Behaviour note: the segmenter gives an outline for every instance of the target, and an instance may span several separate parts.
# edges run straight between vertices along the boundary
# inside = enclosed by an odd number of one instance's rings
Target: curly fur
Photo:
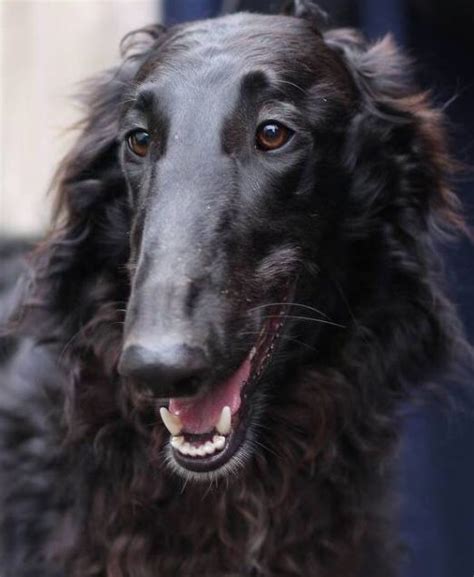
[[[389,38],[370,46],[353,30],[332,30],[319,37],[351,80],[355,96],[335,151],[336,181],[325,175],[335,202],[345,196],[324,232],[317,261],[290,250],[275,264],[260,272],[267,280],[302,260],[300,301],[323,310],[346,329],[295,321],[292,335],[299,337],[289,352],[284,341],[265,380],[279,383],[267,388],[256,410],[261,417],[250,433],[250,447],[241,467],[205,485],[183,480],[166,466],[165,432],[156,415],[157,402],[123,384],[117,374],[124,316],[130,289],[128,269],[130,214],[126,183],[118,160],[117,135],[122,105],[153,57],[186,41],[187,27],[165,30],[153,27],[142,32],[143,43],[118,68],[94,81],[86,90],[87,113],[77,143],[65,159],[56,179],[57,215],[52,233],[34,252],[23,305],[13,321],[15,341],[3,363],[0,397],[2,577],[162,577],[198,575],[208,577],[338,577],[395,575],[397,557],[387,516],[391,456],[398,436],[398,405],[452,363],[462,340],[458,321],[443,291],[436,245],[444,235],[464,229],[458,203],[448,184],[452,166],[446,153],[442,113],[430,106],[428,95],[418,93],[408,75],[410,69]],[[311,19],[298,1],[299,16]]]

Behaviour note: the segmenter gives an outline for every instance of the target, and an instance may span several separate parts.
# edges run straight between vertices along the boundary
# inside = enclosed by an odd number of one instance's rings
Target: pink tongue
[[[232,415],[236,413],[240,407],[241,401],[240,393],[242,385],[248,380],[251,370],[251,362],[249,357],[247,357],[237,371],[226,381],[213,389],[204,396],[194,398],[178,399],[170,399],[169,410],[172,414],[179,416],[183,425],[184,432],[195,434],[200,434],[210,432],[214,429],[224,407],[229,405]]]

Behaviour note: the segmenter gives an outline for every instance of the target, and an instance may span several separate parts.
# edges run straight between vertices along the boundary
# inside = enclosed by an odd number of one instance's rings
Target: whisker
[[[213,480],[212,476],[209,480],[209,484],[205,491],[203,493],[201,497],[201,501],[204,501],[206,498],[211,492],[213,488]]]
[[[251,441],[251,445],[260,447],[265,451],[269,453],[278,458],[279,456],[277,452],[269,446],[266,444],[254,438]]]
[[[59,361],[63,360],[69,348],[71,348],[74,342],[80,337],[84,330],[84,327],[80,327],[78,331],[72,335],[72,336],[65,344],[59,355]]]
[[[315,352],[317,352],[316,348],[296,338],[286,335],[281,335],[277,338],[290,342],[293,342],[298,344],[306,348]],[[242,336],[247,336],[251,335],[256,336],[260,334],[260,331],[245,331],[238,333]]]
[[[307,321],[334,326],[339,328],[343,328],[343,329],[347,328],[346,325],[342,325],[328,320],[318,319],[316,318],[297,315],[289,315],[285,314],[283,315],[266,315],[263,319],[279,319],[283,318],[290,319]]]
[[[295,88],[304,94],[306,94],[306,90],[305,89],[290,81],[279,79],[278,82],[278,84],[285,84],[291,86]]]
[[[314,307],[304,304],[300,303],[280,302],[271,302],[273,303],[268,303],[257,306],[249,309],[249,311],[254,311],[263,308],[267,308],[275,306],[287,306],[298,307],[313,311],[323,316],[327,319],[329,318],[327,314],[320,310]]]

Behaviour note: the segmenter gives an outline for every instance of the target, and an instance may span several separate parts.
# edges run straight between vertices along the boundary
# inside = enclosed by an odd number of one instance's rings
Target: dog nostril
[[[196,393],[203,380],[204,375],[208,367],[206,357],[202,349],[182,344],[164,346],[164,347],[149,348],[141,345],[133,344],[126,347],[122,354],[119,365],[119,373],[129,378],[138,385],[148,387],[156,396],[167,397],[189,396]]]

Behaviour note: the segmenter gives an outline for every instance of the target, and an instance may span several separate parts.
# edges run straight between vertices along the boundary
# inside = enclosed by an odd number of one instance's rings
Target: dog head
[[[439,228],[459,225],[454,198],[445,186],[446,165],[439,117],[413,89],[406,75],[406,65],[388,39],[370,47],[352,31],[319,32],[317,24],[319,13],[311,2],[297,2],[294,13],[277,16],[239,14],[164,30],[152,29],[149,45],[95,85],[89,100],[89,113],[82,135],[60,172],[60,212],[67,217],[47,264],[61,263],[56,287],[68,311],[77,308],[73,324],[85,318],[96,328],[100,318],[106,331],[118,330],[96,311],[124,301],[125,319],[117,370],[128,387],[143,389],[163,402],[161,416],[170,433],[169,457],[178,470],[198,475],[224,471],[242,460],[265,405],[285,379],[306,365],[353,371],[354,391],[368,378],[376,390],[389,373],[391,384],[382,383],[387,395],[394,398],[407,383],[418,380],[437,354],[440,363],[445,355],[449,311],[435,280],[433,238]],[[99,341],[99,332],[89,332],[89,339]],[[93,354],[104,355],[104,342]]]
[[[190,24],[172,33],[143,63],[120,119],[121,165],[128,182],[132,215],[131,254],[132,288],[126,315],[124,347],[119,367],[121,374],[160,397],[171,398],[169,409],[162,409],[164,419],[170,428],[179,459],[187,456],[192,467],[215,466],[227,457],[220,444],[232,445],[229,435],[246,409],[244,400],[258,380],[282,329],[283,314],[294,294],[301,262],[317,262],[318,238],[325,234],[324,225],[334,220],[334,185],[326,183],[328,167],[333,165],[336,178],[340,176],[334,163],[356,95],[353,80],[338,56],[305,19],[240,14],[219,20]]]

